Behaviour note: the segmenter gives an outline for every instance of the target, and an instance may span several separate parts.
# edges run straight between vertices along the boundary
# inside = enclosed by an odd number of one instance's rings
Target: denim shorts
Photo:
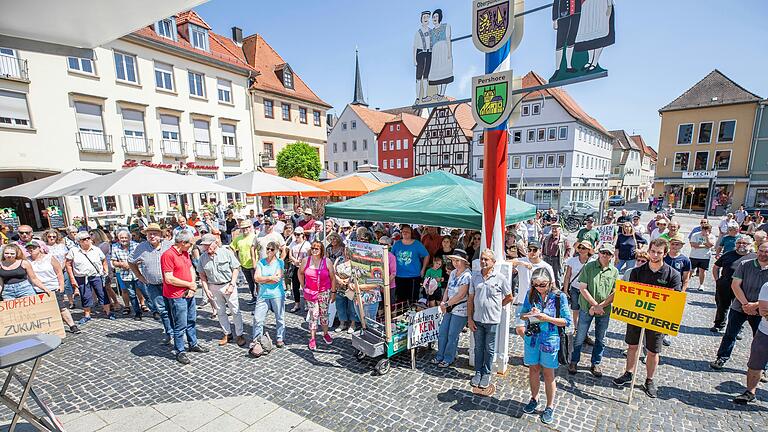
[[[551,346],[543,346],[537,341],[533,347],[531,345],[531,337],[524,337],[525,343],[523,361],[526,366],[540,365],[545,368],[553,369],[557,369],[559,365],[558,356],[559,346],[555,347]]]
[[[2,296],[3,300],[10,300],[28,296],[36,295],[36,291],[29,281],[25,280],[19,283],[9,284],[5,284],[2,291]]]
[[[570,306],[571,310],[577,311],[580,310],[579,300],[580,296],[580,290],[576,288],[570,287],[569,288],[568,292],[569,296]]]

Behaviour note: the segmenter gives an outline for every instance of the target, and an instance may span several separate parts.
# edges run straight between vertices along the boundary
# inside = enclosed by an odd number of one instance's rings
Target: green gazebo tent
[[[328,204],[325,209],[325,217],[333,217],[345,219],[399,223],[408,223],[478,230],[482,229],[483,189],[482,184],[442,171],[435,171],[396,183],[365,195],[338,203]],[[534,218],[536,210],[535,206],[519,200],[508,195],[507,199],[505,224],[507,225]]]

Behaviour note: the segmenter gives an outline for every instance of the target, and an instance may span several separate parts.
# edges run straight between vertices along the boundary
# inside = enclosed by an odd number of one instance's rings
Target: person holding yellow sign
[[[649,262],[641,266],[635,268],[630,272],[629,281],[680,291],[682,290],[682,285],[680,273],[672,267],[663,261],[669,250],[669,242],[661,237],[651,241],[648,249]],[[654,330],[646,329],[644,342],[647,351],[646,366],[646,378],[644,388],[645,393],[652,398],[657,398],[657,387],[653,380],[654,375],[659,362],[663,344],[663,333]],[[628,345],[625,373],[621,376],[613,380],[614,385],[621,387],[632,382],[632,377],[636,365],[640,339],[641,327],[628,323],[625,337],[625,341]]]

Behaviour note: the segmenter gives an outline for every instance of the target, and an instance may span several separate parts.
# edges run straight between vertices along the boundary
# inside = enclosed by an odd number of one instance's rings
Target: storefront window
[[[96,197],[90,196],[89,199],[92,212],[103,212],[107,211],[112,212],[116,212],[117,210],[116,198],[113,196],[100,197]]]
[[[756,206],[754,207],[768,207],[768,189],[757,189],[756,192],[754,205]]]

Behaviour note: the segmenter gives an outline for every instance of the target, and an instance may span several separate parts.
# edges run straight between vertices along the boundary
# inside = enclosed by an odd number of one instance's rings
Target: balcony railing
[[[152,140],[144,137],[124,136],[122,139],[122,145],[125,155],[138,155],[151,156],[155,153],[153,151]]]
[[[232,161],[242,161],[242,151],[240,146],[230,145],[222,145],[222,154],[223,160]]]
[[[187,157],[186,148],[186,142],[176,140],[172,140],[163,139],[161,142],[161,151],[163,156],[178,157]]]
[[[83,131],[76,133],[76,137],[78,148],[81,152],[100,153],[113,153],[112,140],[111,135],[106,135],[100,132],[86,132]]]
[[[209,142],[203,141],[195,141],[193,149],[195,157],[199,159],[208,159],[212,160],[217,158],[216,152],[216,148],[215,144]]]
[[[9,78],[18,80],[29,81],[27,65],[27,61],[14,56],[4,55],[0,55],[0,78]]]

